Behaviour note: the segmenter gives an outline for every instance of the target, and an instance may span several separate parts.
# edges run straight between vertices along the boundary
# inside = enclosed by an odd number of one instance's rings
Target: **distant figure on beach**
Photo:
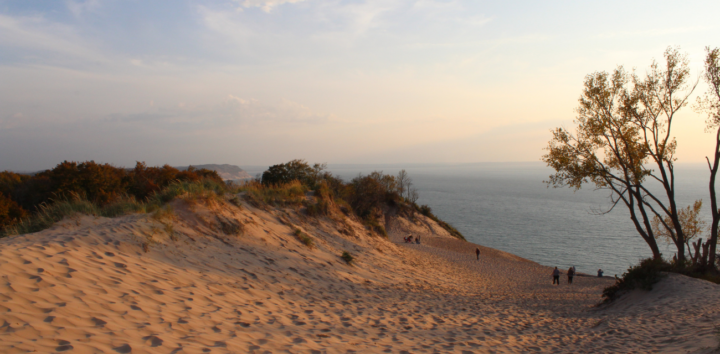
[[[558,286],[559,284],[559,280],[560,272],[556,266],[552,273],[553,279],[553,285],[557,284]]]
[[[475,251],[476,255],[478,261],[479,260],[480,250],[477,246]]]
[[[413,237],[411,234],[408,238],[408,242],[411,243],[413,242]]]
[[[603,272],[602,269],[598,269],[597,274],[598,277],[602,277],[603,276]]]
[[[572,281],[575,274],[574,267],[570,267],[567,272],[568,280],[568,284],[572,284]]]
[[[421,243],[420,238],[420,236],[417,236],[416,239],[416,244],[420,244]]]

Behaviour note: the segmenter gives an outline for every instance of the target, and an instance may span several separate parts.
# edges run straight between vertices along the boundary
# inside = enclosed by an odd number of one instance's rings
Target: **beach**
[[[236,206],[224,201],[193,202],[173,201],[172,210],[164,214],[139,214],[113,218],[76,215],[40,232],[0,239],[0,352],[155,353],[386,353],[712,353],[719,343],[716,330],[720,288],[712,283],[671,273],[649,292],[637,290],[608,305],[600,306],[602,290],[615,282],[612,278],[580,274],[570,286],[563,274],[560,286],[551,285],[551,268],[508,253],[458,240],[423,215],[386,217],[387,238],[369,231],[359,220],[341,215],[309,217],[299,209],[256,206],[243,202]],[[422,239],[420,244],[403,243],[403,238],[411,234]],[[297,238],[299,232],[313,239],[311,248]],[[340,258],[344,251],[353,256],[351,264]]]

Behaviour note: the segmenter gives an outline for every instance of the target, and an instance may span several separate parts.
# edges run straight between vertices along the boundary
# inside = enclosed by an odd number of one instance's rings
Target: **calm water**
[[[403,168],[408,172],[420,194],[418,204],[428,204],[437,216],[455,226],[469,241],[515,254],[545,265],[566,268],[574,264],[580,272],[594,273],[601,267],[607,275],[620,274],[640,259],[651,256],[650,250],[637,233],[624,206],[620,205],[609,214],[598,215],[598,211],[607,209],[609,205],[608,193],[587,188],[574,192],[569,189],[547,188],[543,182],[553,171],[540,163],[485,163],[464,165],[329,165],[327,169],[346,180],[377,170],[394,175]],[[698,198],[709,204],[707,191],[708,171],[701,165],[682,165],[677,167],[678,204],[685,206]],[[668,258],[673,256],[672,248],[661,244],[661,250]],[[259,172],[249,168],[251,175]]]

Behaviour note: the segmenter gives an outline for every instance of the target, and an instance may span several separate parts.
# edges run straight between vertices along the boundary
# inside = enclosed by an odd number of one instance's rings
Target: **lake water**
[[[547,265],[566,269],[573,265],[581,272],[594,274],[601,267],[607,275],[621,275],[629,266],[637,263],[639,259],[651,256],[649,248],[636,231],[625,206],[621,205],[608,214],[599,215],[599,211],[606,210],[610,204],[607,191],[594,191],[591,185],[576,192],[566,188],[549,188],[543,183],[553,171],[541,163],[481,163],[458,165],[328,165],[328,170],[346,180],[375,171],[396,175],[401,168],[407,171],[419,193],[418,204],[428,204],[437,216],[455,226],[469,241],[504,251]],[[680,165],[676,168],[678,204],[685,207],[698,198],[709,204],[707,188],[709,173],[704,165]],[[660,243],[661,250],[666,257],[672,257],[674,247]],[[263,171],[259,168],[246,168],[252,175]]]

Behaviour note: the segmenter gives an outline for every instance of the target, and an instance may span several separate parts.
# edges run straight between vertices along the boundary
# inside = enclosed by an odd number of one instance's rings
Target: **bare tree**
[[[708,259],[707,265],[711,267],[715,267],[716,259],[716,252],[718,236],[718,229],[720,222],[720,212],[718,205],[716,190],[715,186],[718,169],[720,165],[720,48],[711,49],[706,47],[707,54],[705,64],[704,79],[709,86],[707,92],[701,97],[699,97],[695,109],[700,112],[707,113],[706,128],[706,132],[715,132],[715,147],[712,162],[708,156],[706,158],[710,172],[709,190],[710,196],[712,222],[711,220]]]
[[[419,196],[419,195],[418,191],[414,188],[409,188],[408,191],[408,199],[410,202],[414,204],[418,200]]]
[[[397,189],[398,193],[400,196],[404,196],[409,183],[411,183],[411,180],[406,170],[402,169],[398,174],[397,179],[396,177],[397,183]]]
[[[677,248],[678,265],[684,265],[685,236],[678,218],[678,208],[675,201],[674,155],[677,143],[671,136],[671,127],[677,111],[686,105],[689,97],[697,84],[689,85],[689,70],[687,58],[675,49],[669,48],[664,52],[665,64],[663,69],[654,61],[644,77],[627,73],[621,66],[611,73],[599,72],[588,75],[585,80],[583,93],[580,98],[575,133],[562,128],[555,129],[543,160],[557,172],[546,182],[556,187],[566,186],[578,189],[584,184],[592,183],[599,189],[610,190],[612,204],[607,213],[620,203],[626,206],[636,230],[649,246],[655,259],[661,259],[651,222],[656,215]],[[664,195],[654,193],[650,187],[653,183],[659,185]]]

